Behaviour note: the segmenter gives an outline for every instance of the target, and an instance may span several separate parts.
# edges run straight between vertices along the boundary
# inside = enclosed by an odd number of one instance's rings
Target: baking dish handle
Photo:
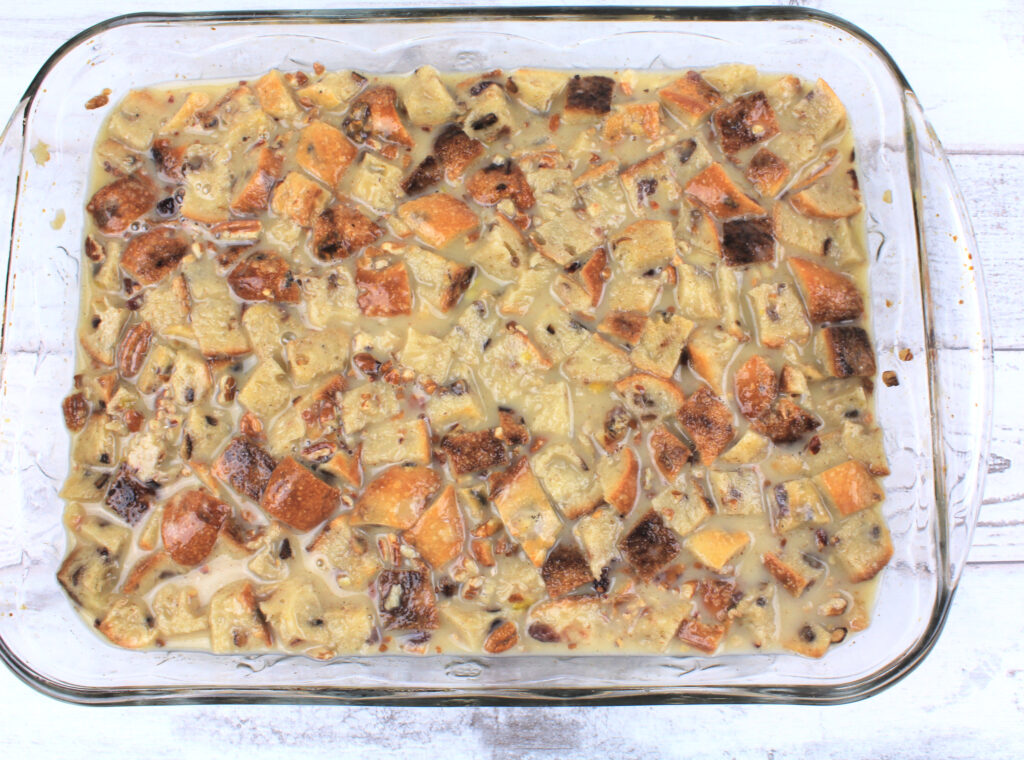
[[[989,453],[993,388],[993,361],[990,323],[980,258],[963,197],[945,153],[918,100],[909,90],[905,95],[909,144],[912,148],[911,163],[916,175],[915,208],[918,228],[921,276],[924,293],[928,352],[933,372],[931,379],[938,515],[940,555],[949,592],[955,588],[967,559],[981,503]]]
[[[0,352],[3,347],[3,335],[6,331],[9,288],[8,278],[13,254],[14,212],[20,178],[24,145],[24,119],[28,101],[23,99],[0,135],[0,281],[3,285],[3,304],[2,315],[3,321],[0,325]]]

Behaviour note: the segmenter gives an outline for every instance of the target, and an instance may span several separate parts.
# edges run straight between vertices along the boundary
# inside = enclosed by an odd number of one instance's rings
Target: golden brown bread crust
[[[90,200],[86,207],[101,231],[108,234],[116,234],[122,232],[153,207],[156,201],[156,190],[152,182],[147,176],[136,173],[119,179],[99,189]]]
[[[465,524],[456,497],[454,486],[449,485],[423,513],[412,527],[404,532],[403,536],[423,557],[434,569],[439,569],[457,557],[462,551],[465,534]]]
[[[884,492],[863,462],[851,460],[826,470],[819,475],[816,480],[820,484],[834,506],[842,515],[847,516],[876,505],[884,499]]]
[[[278,254],[265,251],[257,251],[250,254],[230,272],[227,278],[228,283],[235,295],[244,300],[251,301],[265,301],[281,303],[298,303],[301,296],[301,290],[287,261]]]
[[[761,148],[751,159],[745,173],[746,178],[756,187],[761,194],[767,197],[774,197],[780,192],[790,175],[790,171],[787,165],[776,155],[766,148]]]
[[[141,284],[150,285],[159,282],[176,268],[189,251],[190,240],[182,231],[168,227],[157,227],[134,237],[129,241],[122,254],[120,266]]]
[[[759,432],[767,436],[775,443],[788,443],[797,441],[805,435],[817,429],[821,424],[819,420],[787,397],[783,396],[777,399],[769,410],[752,422],[752,427]]]
[[[213,464],[212,472],[217,478],[231,486],[235,491],[256,502],[260,501],[277,464],[274,458],[249,438],[240,436],[233,439]]]
[[[789,257],[790,267],[803,294],[809,316],[813,322],[834,322],[857,319],[863,314],[863,300],[855,282],[847,276],[804,258]]]
[[[387,526],[401,530],[412,528],[441,484],[441,479],[435,471],[426,466],[414,466],[394,465],[385,470],[369,483],[356,502],[353,517],[356,523]]]
[[[291,457],[285,457],[275,468],[260,501],[260,506],[266,513],[290,526],[302,531],[310,530],[326,520],[340,503],[340,491],[322,481],[306,468]]]
[[[653,461],[658,470],[669,483],[674,483],[684,467],[692,458],[692,454],[689,448],[663,424],[660,424],[651,431],[648,439],[648,443]]]
[[[155,490],[148,485],[141,483],[130,474],[123,463],[118,469],[107,490],[105,502],[114,512],[130,525],[136,525],[148,510]]]
[[[373,137],[393,142],[412,148],[414,144],[401,119],[396,108],[397,96],[396,89],[388,85],[367,89],[353,101],[348,114],[341,125],[345,133],[354,143],[361,144]]]
[[[780,129],[773,110],[764,93],[760,91],[736,98],[730,105],[719,108],[712,117],[722,150],[727,154],[732,154],[769,139],[779,133]]]
[[[377,586],[378,607],[384,628],[388,630],[403,630],[407,629],[424,631],[437,629],[440,624],[435,595],[427,572],[415,570],[395,570],[385,569],[378,575]]]
[[[363,266],[362,260],[356,270],[356,284],[359,291],[357,302],[364,315],[374,317],[387,317],[411,313],[412,301],[412,293],[407,269],[403,261],[379,270]]]
[[[452,473],[458,476],[502,466],[508,463],[509,459],[507,450],[502,440],[497,437],[492,429],[472,432],[460,432],[447,435],[441,440],[440,449],[447,455]]]
[[[576,75],[568,81],[565,111],[569,114],[596,115],[602,115],[608,113],[611,109],[611,104],[615,83],[611,78],[603,76],[584,76]]]
[[[502,161],[494,161],[476,172],[466,181],[466,188],[472,198],[481,205],[492,206],[505,199],[511,199],[518,211],[523,212],[531,208],[535,201],[533,192],[522,171],[510,158]]]
[[[709,388],[702,386],[686,400],[677,413],[680,424],[694,443],[702,464],[710,465],[732,440],[735,434],[732,411]]]
[[[719,219],[727,219],[755,214],[762,215],[766,212],[758,203],[744,193],[730,177],[720,163],[712,163],[695,176],[686,184],[685,193]]]
[[[726,631],[726,625],[710,625],[693,618],[688,618],[682,622],[677,632],[677,637],[685,643],[708,654],[713,654],[717,649]]]
[[[462,201],[442,192],[438,192],[410,200],[400,205],[397,210],[398,216],[426,243],[438,249],[443,248],[457,237],[477,228],[479,221],[475,213]]]
[[[729,266],[741,266],[754,263],[771,262],[775,259],[775,240],[772,220],[768,217],[758,217],[747,219],[734,219],[723,222],[722,257]]]
[[[680,553],[681,547],[676,534],[666,526],[661,516],[652,508],[619,543],[619,548],[641,580],[649,582]]]
[[[763,565],[780,584],[791,594],[796,597],[800,596],[809,584],[810,580],[772,552],[766,552],[761,558]]]
[[[822,334],[826,355],[826,361],[829,372],[836,377],[871,377],[875,374],[876,368],[874,353],[867,332],[861,326],[843,326],[823,327]]]
[[[230,508],[204,489],[195,489],[176,493],[165,507],[161,523],[161,534],[164,546],[174,561],[184,566],[194,566],[205,560],[212,550],[217,539],[220,529],[230,512]]]
[[[447,127],[439,134],[434,143],[434,150],[437,157],[444,169],[446,177],[450,181],[458,180],[469,165],[486,151],[483,143],[467,135],[458,125],[452,124]]]
[[[548,593],[551,599],[557,599],[570,593],[580,586],[594,581],[587,562],[579,548],[574,543],[564,542],[555,546],[549,553],[541,569],[541,575]]]
[[[269,205],[272,191],[283,171],[284,157],[282,153],[267,146],[260,146],[256,167],[232,201],[230,210],[242,214],[256,214],[266,210]]]
[[[295,157],[298,164],[309,173],[332,188],[336,186],[357,154],[357,150],[337,128],[320,121],[313,121],[300,132]]]
[[[406,195],[413,196],[439,183],[444,177],[444,167],[434,155],[429,155],[402,181],[401,186]]]
[[[600,329],[630,345],[636,344],[639,340],[648,317],[645,313],[634,311],[610,311],[599,326]]]
[[[681,119],[693,125],[723,101],[720,93],[713,87],[697,72],[691,70],[657,92],[666,109]]]
[[[760,355],[753,355],[735,373],[736,400],[742,414],[750,420],[756,420],[767,413],[778,394],[778,382],[775,372]]]
[[[336,204],[327,208],[315,218],[312,229],[312,252],[319,261],[330,262],[344,259],[372,244],[384,234],[384,230],[356,209],[345,204]]]

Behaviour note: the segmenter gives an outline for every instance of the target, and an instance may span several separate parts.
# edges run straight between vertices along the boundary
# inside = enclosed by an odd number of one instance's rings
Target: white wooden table
[[[993,443],[984,505],[971,554],[947,627],[934,651],[914,673],[881,695],[853,705],[823,708],[748,706],[515,709],[497,708],[358,708],[306,706],[190,706],[143,708],[85,708],[58,703],[39,695],[0,668],[0,747],[13,757],[249,757],[262,749],[276,756],[407,758],[426,756],[489,758],[673,757],[958,758],[1024,758],[1024,512],[1024,303],[1024,99],[1018,94],[1024,63],[1024,4],[1019,0],[816,2],[792,1],[840,14],[870,32],[892,53],[918,94],[949,153],[969,205],[989,287],[996,365]],[[187,0],[151,6],[129,0],[51,0],[45,3],[2,0],[0,7],[0,119],[10,113],[36,71],[54,49],[83,28],[114,15],[136,11],[271,8],[292,3],[254,0]],[[343,4],[305,0],[300,7],[329,7]]]

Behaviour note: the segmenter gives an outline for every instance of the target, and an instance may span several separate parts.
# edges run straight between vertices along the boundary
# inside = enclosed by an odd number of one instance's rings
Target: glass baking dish
[[[931,649],[943,626],[968,550],[982,492],[989,433],[992,363],[984,287],[971,229],[949,165],[908,83],[887,53],[866,33],[835,17],[801,8],[519,9],[456,9],[137,15],[116,18],[85,31],[56,51],[32,83],[0,141],[0,244],[9,252],[0,261],[6,284],[2,338],[0,486],[9,497],[0,517],[0,656],[23,681],[56,698],[90,704],[172,703],[220,700],[407,704],[764,702],[841,703],[872,695],[907,674]],[[85,101],[109,87],[113,103],[131,88],[182,78],[245,78],[272,68],[352,68],[375,72],[405,72],[428,62],[439,69],[477,71],[520,66],[597,69],[684,69],[737,61],[829,82],[847,106],[852,122],[867,212],[872,318],[879,368],[898,372],[899,385],[876,393],[891,470],[885,507],[897,552],[881,580],[872,625],[817,661],[793,655],[663,656],[618,655],[485,657],[381,655],[322,662],[289,655],[218,656],[193,652],[125,651],[106,644],[84,626],[54,579],[65,549],[58,490],[68,464],[68,440],[60,410],[73,367],[88,161],[105,109],[86,110]]]

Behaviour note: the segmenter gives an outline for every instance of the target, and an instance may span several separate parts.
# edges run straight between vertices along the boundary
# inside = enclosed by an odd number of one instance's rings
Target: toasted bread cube
[[[683,429],[694,443],[702,464],[710,465],[734,438],[735,432],[732,411],[707,386],[702,386],[687,399],[677,412],[677,416]]]
[[[286,333],[301,331],[302,326],[285,307],[272,303],[262,302],[251,304],[242,315],[242,322],[254,353],[260,358],[273,357],[285,343],[283,339]]]
[[[409,462],[422,465],[429,464],[431,457],[429,425],[422,418],[413,420],[395,420],[382,423],[368,429],[362,433],[362,461],[364,465],[371,466]]]
[[[325,483],[291,457],[286,457],[275,467],[260,501],[261,508],[271,516],[292,527],[302,531],[309,530],[323,522],[337,507],[340,502],[340,491]]]
[[[88,417],[82,430],[75,436],[72,446],[72,457],[74,461],[84,465],[101,466],[112,466],[117,460],[118,440],[113,430],[109,428],[109,418],[103,412],[95,412]]]
[[[755,354],[736,371],[735,380],[736,401],[741,413],[750,420],[756,420],[768,412],[778,395],[778,380],[774,370],[770,367],[763,357]]]
[[[514,71],[508,78],[507,89],[518,100],[532,110],[543,113],[549,109],[552,100],[566,85],[569,77],[565,72],[537,69],[520,68]]]
[[[199,595],[194,587],[168,584],[157,591],[153,599],[152,606],[157,631],[164,636],[176,636],[202,632],[208,629],[209,625],[208,617],[200,612]]]
[[[440,183],[444,176],[444,168],[434,156],[430,155],[423,159],[409,175],[402,181],[401,186],[406,195],[411,196],[417,195],[429,188]],[[398,233],[398,228],[392,223]],[[404,230],[399,234],[405,234]]]
[[[780,373],[779,382],[779,388],[780,392],[795,396],[800,396],[809,393],[808,378],[801,369],[791,364],[786,363],[783,367]]]
[[[420,287],[419,291],[426,301],[445,314],[454,307],[471,284],[475,268],[455,262],[428,250],[414,246],[407,246],[400,249],[406,264]]]
[[[562,642],[571,647],[586,643],[599,641],[601,634],[607,630],[607,623],[603,614],[601,598],[594,596],[584,596],[580,595],[545,601],[537,605],[530,611],[528,633],[531,638],[543,642]]]
[[[442,340],[434,336],[421,333],[410,327],[407,334],[405,345],[397,357],[399,362],[404,366],[410,368],[420,376],[430,379],[437,383],[443,383],[447,381],[453,357],[453,352],[449,345]]]
[[[193,168],[184,174],[185,188],[185,196],[180,209],[180,214],[185,218],[208,224],[228,221],[230,217],[231,193],[235,177],[231,171],[229,162],[230,154],[226,148],[207,143],[193,143],[186,148],[183,155],[184,164]]]
[[[622,379],[614,385],[619,394],[623,397],[627,410],[644,422],[654,421],[675,413],[685,402],[685,396],[675,384],[662,378],[638,373]]]
[[[675,255],[676,245],[671,223],[661,220],[648,220],[644,219],[634,223],[624,229],[612,243],[613,258],[626,273],[637,275],[668,265]]]
[[[269,647],[271,643],[271,633],[264,617],[259,611],[250,581],[242,580],[224,587],[215,593],[211,599],[209,614],[211,649],[217,653],[238,652]]]
[[[628,354],[596,334],[591,333],[589,337],[562,365],[563,370],[568,377],[586,385],[599,382],[614,383],[630,373],[631,367]]]
[[[610,113],[614,86],[615,82],[611,78],[603,76],[584,76],[576,75],[568,81],[565,115],[568,121],[576,122]]]
[[[752,467],[744,467],[734,471],[711,471],[708,475],[719,513],[729,515],[757,515],[763,513],[761,477],[757,469]]]
[[[381,139],[412,148],[414,144],[401,120],[397,107],[397,93],[394,87],[384,85],[365,90],[354,100],[342,125],[346,135],[355,142],[361,144],[373,139]]]
[[[456,112],[456,103],[438,75],[437,70],[430,66],[420,66],[412,75],[402,93],[402,103],[411,122],[418,127],[435,127],[452,119]]]
[[[718,393],[724,393],[724,381],[725,369],[739,345],[737,340],[718,326],[713,327],[701,326],[692,331],[687,342],[687,352],[692,369]]]
[[[468,135],[488,143],[494,142],[501,137],[508,134],[517,127],[516,120],[511,111],[510,104],[500,83],[482,78],[477,78],[460,83],[456,89],[461,105],[465,111],[460,120],[462,127]]]
[[[749,535],[743,531],[730,532],[708,528],[691,535],[684,541],[684,545],[703,564],[717,572],[722,573],[735,556],[746,548],[750,540]]]
[[[434,569],[439,569],[462,553],[465,536],[465,528],[462,514],[456,499],[454,486],[449,485],[423,513],[413,527],[405,531],[404,537],[424,558]]]
[[[61,564],[57,576],[59,582],[71,599],[77,604],[90,612],[98,612],[105,607],[109,596],[117,586],[121,570],[121,558],[119,554],[111,552],[105,547],[83,542],[75,546]]]
[[[434,144],[434,151],[445,171],[445,175],[448,181],[453,183],[458,181],[467,167],[477,158],[484,153],[485,147],[481,142],[467,135],[459,126],[453,124],[446,127],[436,138]]]
[[[528,558],[538,567],[542,566],[548,550],[554,544],[561,527],[561,522],[534,474],[526,457],[521,457],[504,472],[491,476],[491,497],[509,535],[521,545]]]
[[[144,603],[127,597],[122,597],[117,599],[99,623],[98,628],[114,644],[128,648],[141,648],[151,645],[156,639],[157,633],[154,620]]]
[[[639,341],[630,354],[630,360],[640,371],[667,378],[671,377],[679,363],[687,337],[693,328],[695,323],[684,317],[665,313],[660,313],[647,320]]]
[[[139,482],[127,470],[123,463],[118,469],[109,485],[103,502],[115,513],[131,526],[138,523],[149,508],[153,495],[153,491],[149,486]]]
[[[531,252],[520,230],[502,215],[497,215],[479,241],[471,250],[472,260],[493,277],[499,280],[510,282],[515,282],[526,267],[528,258]]]
[[[411,528],[416,522],[441,484],[440,477],[429,467],[396,465],[386,469],[370,482],[357,501],[353,513],[353,521],[358,524],[382,525],[400,530]]]
[[[296,95],[303,101],[308,101],[307,105],[311,104],[319,106],[327,110],[336,110],[357,95],[367,82],[367,78],[353,71],[338,71],[323,73],[318,80],[307,85],[296,91]]]
[[[332,189],[337,185],[357,153],[356,147],[346,139],[343,133],[334,127],[322,121],[313,121],[300,131],[295,151],[296,161],[299,166]]]
[[[769,197],[777,196],[789,178],[790,174],[790,169],[783,160],[766,148],[761,148],[751,159],[745,173],[746,178],[755,186],[762,196]]]
[[[820,425],[820,421],[814,416],[799,406],[787,397],[780,397],[772,406],[770,410],[752,423],[752,427],[769,438],[775,443],[791,443],[797,441],[804,435],[817,429]]]
[[[616,508],[621,515],[627,515],[632,509],[636,501],[638,492],[639,462],[632,448],[626,446],[615,454],[600,458],[596,466],[604,500]]]
[[[869,337],[863,328],[855,326],[835,326],[823,328],[820,333],[817,348],[819,355],[823,356],[825,365],[829,373],[834,377],[844,378],[849,377],[872,377],[876,370],[874,354]]]
[[[687,536],[714,514],[712,502],[706,496],[703,487],[697,479],[692,477],[679,477],[669,487],[657,494],[652,501],[652,505],[668,526],[680,536]]]
[[[862,462],[852,460],[830,468],[815,477],[815,482],[826,496],[833,507],[845,516],[874,506],[884,500],[885,494],[881,486]]]
[[[121,591],[126,594],[146,595],[161,581],[178,574],[183,570],[182,566],[175,562],[166,551],[157,551],[142,556],[132,567],[128,572],[122,584]]]
[[[685,185],[685,193],[700,204],[718,219],[731,219],[735,217],[753,215],[763,215],[765,212],[763,208],[743,192],[729,176],[721,164],[713,163],[695,176]]]
[[[193,566],[202,563],[213,549],[220,529],[230,512],[230,508],[202,488],[176,492],[164,509],[161,524],[161,534],[164,547],[174,561],[184,566]]]
[[[184,277],[178,274],[146,291],[145,297],[139,310],[140,319],[149,324],[157,335],[169,338],[189,337],[193,335],[192,328],[188,323],[191,301]]]
[[[588,217],[606,232],[618,228],[627,217],[629,209],[619,178],[619,161],[612,160],[588,170],[576,178],[573,182]]]
[[[287,648],[304,648],[314,644],[327,644],[328,632],[324,618],[324,607],[311,580],[307,578],[290,578],[276,585],[268,597],[259,603],[260,612],[268,622],[277,640]]]
[[[665,480],[670,484],[674,483],[684,467],[692,457],[690,449],[673,433],[664,424],[660,424],[651,431],[648,440],[648,445],[652,461]]]
[[[732,447],[719,456],[718,461],[727,464],[754,464],[766,459],[770,449],[770,441],[758,433],[748,429]]]
[[[825,81],[819,78],[813,87],[792,109],[792,113],[799,123],[801,131],[811,135],[815,141],[820,143],[836,131],[845,122],[846,114],[845,108],[839,98]]]
[[[410,314],[412,309],[412,292],[406,264],[402,261],[377,269],[364,266],[366,262],[362,260],[357,263],[355,282],[358,292],[357,302],[364,315],[370,317],[388,317]]]
[[[584,324],[575,319],[565,310],[549,304],[539,315],[534,337],[541,350],[555,362],[561,362],[568,358],[588,340],[591,334]]]
[[[474,201],[483,206],[494,206],[505,200],[511,200],[517,211],[523,212],[534,206],[535,200],[532,190],[521,168],[511,159],[495,159],[475,173],[465,182],[467,191]]]
[[[140,217],[147,213],[156,203],[156,189],[153,183],[146,175],[132,174],[120,178],[98,190],[88,202],[86,209],[92,216],[98,228],[103,232],[111,235],[121,233]]]
[[[288,173],[284,179],[274,190],[270,205],[271,210],[277,215],[286,217],[303,227],[310,227],[314,219],[327,205],[330,195],[321,185],[297,172],[293,171]]]
[[[730,155],[769,139],[779,133],[779,127],[773,110],[764,93],[761,91],[736,98],[730,105],[719,108],[712,116],[721,148],[726,154]]]
[[[854,215],[861,211],[862,207],[858,178],[854,169],[840,167],[835,169],[806,189],[792,195],[791,202],[796,209],[807,216],[825,219],[843,219]]]
[[[323,555],[330,567],[337,572],[338,585],[348,590],[360,590],[365,588],[381,568],[381,564],[365,539],[354,531],[351,525],[351,514],[343,514],[336,517],[326,524],[308,548],[309,552]]]
[[[882,432],[880,428],[869,429],[848,419],[843,421],[842,434],[842,446],[850,457],[865,463],[872,474],[878,476],[884,476],[890,474],[888,463],[885,451]]]
[[[642,218],[646,215],[646,209],[656,207],[665,207],[679,198],[679,187],[673,176],[668,157],[664,151],[624,169],[619,176],[625,192],[626,199],[633,213]]]
[[[530,266],[521,272],[517,281],[503,292],[497,302],[497,308],[502,314],[510,316],[523,316],[529,311],[535,300],[548,292],[550,288],[550,283],[557,270],[548,260],[535,256],[531,258]]]
[[[367,425],[387,420],[397,415],[401,411],[395,387],[387,383],[378,381],[349,390],[344,393],[341,403],[342,421],[343,427],[347,435],[352,435],[364,429]]]
[[[538,434],[551,435],[570,435],[572,426],[572,409],[568,384],[563,382],[545,383],[534,390],[525,398],[523,412],[531,430]]]
[[[758,338],[763,345],[773,348],[781,348],[788,341],[794,341],[799,344],[805,343],[810,336],[811,328],[797,294],[792,285],[781,283],[764,283],[750,290],[749,295],[758,328]]]
[[[270,358],[261,360],[255,369],[245,381],[237,397],[239,402],[263,421],[267,421],[291,399],[293,390],[287,375],[277,362]]]
[[[252,86],[263,110],[276,119],[291,119],[301,114],[302,110],[295,101],[291,91],[280,71],[274,69],[263,76]]]
[[[431,425],[436,430],[441,430],[453,424],[466,426],[481,422],[484,418],[483,410],[476,393],[469,389],[463,381],[458,381],[450,386],[442,388],[428,399],[426,406],[427,415]]]
[[[312,229],[311,246],[314,256],[321,261],[328,262],[346,258],[373,243],[384,234],[384,230],[356,209],[346,205],[338,204],[327,208],[315,218]]]
[[[652,508],[641,519],[619,543],[620,550],[640,579],[647,582],[653,580],[656,575],[677,556],[681,548],[676,534],[666,526],[660,514]]]
[[[251,350],[246,334],[242,327],[240,309],[223,277],[217,273],[212,262],[207,256],[185,265],[184,272],[185,280],[192,299],[191,314],[191,323],[202,354],[209,358],[233,357],[247,354]]]
[[[823,504],[820,496],[809,479],[802,478],[784,482],[774,486],[768,498],[773,528],[776,533],[786,533],[798,527],[827,524],[831,519]]]
[[[130,315],[128,309],[114,305],[106,297],[92,300],[89,316],[83,322],[79,334],[80,344],[90,357],[101,364],[109,366],[113,364],[121,330]]]
[[[894,550],[888,527],[879,507],[860,511],[842,522],[834,537],[835,549],[841,564],[854,583],[864,582],[875,577],[893,556]]]
[[[602,572],[619,554],[617,545],[622,529],[622,520],[617,510],[609,506],[602,506],[577,520],[573,527],[573,534],[581,546],[593,578],[601,578]]]
[[[860,318],[863,313],[863,300],[855,282],[851,278],[804,258],[793,257],[789,259],[791,269],[802,292],[810,318],[815,322],[835,322]]]
[[[567,443],[559,443],[546,445],[532,460],[533,469],[556,505],[567,518],[574,519],[593,510],[601,503],[603,494],[601,484],[590,467],[576,451]]]
[[[149,90],[135,90],[129,92],[116,107],[110,117],[109,128],[112,135],[121,142],[138,151],[142,151],[149,147],[154,134],[152,118],[144,118],[155,111],[159,112],[162,106]]]
[[[452,473],[458,476],[506,465],[509,461],[507,451],[502,440],[497,438],[493,430],[470,432],[456,432],[443,437],[439,447],[447,455]]]
[[[570,593],[582,585],[593,582],[595,579],[590,570],[586,559],[578,547],[572,543],[561,543],[550,551],[541,569],[541,574],[550,599],[557,599]]]
[[[568,308],[583,314],[591,314],[594,306],[592,294],[576,279],[564,274],[558,274],[551,285],[551,289],[555,296]],[[600,248],[591,259],[604,255]]]
[[[364,152],[360,158],[355,171],[351,177],[350,194],[378,213],[386,213],[391,211],[401,192],[402,170],[398,167],[383,160],[368,152]]]
[[[707,654],[714,654],[726,632],[726,626],[722,625],[705,623],[695,618],[687,618],[680,623],[677,633],[677,637],[686,644]]]
[[[722,102],[722,98],[718,91],[713,87],[697,72],[689,71],[686,75],[675,80],[657,92],[663,106],[684,124],[692,126],[697,123]]]
[[[676,299],[681,315],[691,320],[716,319],[722,315],[722,308],[717,296],[716,281],[713,273],[702,267],[684,262],[677,258],[674,264],[677,278]]]
[[[771,218],[766,217],[748,219],[730,220],[723,223],[722,256],[728,266],[742,266],[754,263],[772,262],[775,258],[775,242]]]
[[[809,585],[813,583],[819,572],[813,572],[817,569],[803,560],[803,555],[788,552],[788,556],[781,557],[771,552],[765,552],[761,558],[762,564],[777,581],[784,588],[794,597],[800,597]]]
[[[296,385],[306,385],[319,376],[329,373],[343,371],[347,365],[350,337],[346,331],[340,328],[330,328],[320,331],[312,331],[289,342],[285,349],[292,377]]]
[[[576,260],[589,255],[593,250],[601,244],[601,239],[594,229],[593,223],[582,219],[573,211],[569,210],[555,217],[543,219],[536,227],[529,238],[542,254],[560,266],[568,266]]]
[[[852,240],[849,222],[842,220],[828,220],[811,218],[797,211],[788,203],[780,201],[773,207],[773,226],[775,235],[778,241],[786,246],[796,248],[813,256],[825,256],[842,266],[863,261],[863,257]]]
[[[402,221],[409,226],[418,237],[426,243],[436,248],[444,248],[456,238],[478,227],[479,220],[464,202],[442,192],[432,194],[410,200],[399,206],[397,212]]]
[[[616,107],[605,120],[602,129],[602,136],[609,144],[614,145],[629,137],[644,137],[651,142],[660,136],[661,130],[661,123],[660,106],[656,101],[639,103],[631,103]]]
[[[307,275],[302,278],[301,286],[306,307],[306,314],[311,325],[318,328],[326,327],[339,320],[349,322],[356,320],[360,313],[358,302],[358,290],[353,277],[346,269],[338,267],[331,270],[320,276]]]
[[[256,251],[245,258],[228,274],[227,281],[233,292],[240,299],[250,301],[268,301],[284,303],[297,303],[300,299],[300,288],[288,263],[284,258],[274,253],[263,251]]]
[[[605,302],[610,312],[619,311],[649,313],[659,298],[666,278],[665,272],[649,274],[631,275],[621,273],[610,281],[607,291]]]
[[[435,597],[429,573],[412,570],[383,570],[377,578],[377,594],[381,620],[386,630],[412,629],[422,631],[437,629],[440,624]]]
[[[798,627],[794,634],[783,639],[782,643],[785,648],[797,653],[808,657],[819,658],[825,654],[831,643],[831,633],[818,623],[807,623]]]
[[[250,439],[242,437],[235,437],[214,463],[212,471],[215,476],[230,485],[236,492],[245,496],[254,501],[260,501],[272,474],[277,465],[274,459]]]
[[[610,311],[598,326],[599,330],[612,336],[628,345],[634,345],[639,341],[649,316],[640,311]]]

